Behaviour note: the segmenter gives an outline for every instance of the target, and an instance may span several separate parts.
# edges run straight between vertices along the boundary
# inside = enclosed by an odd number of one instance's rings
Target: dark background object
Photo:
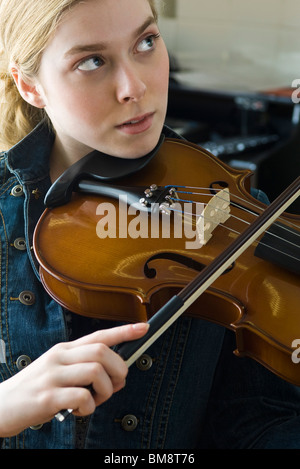
[[[217,91],[208,91],[183,85],[174,80],[171,74],[167,123],[189,141],[199,144],[233,167],[239,169],[249,169],[253,172],[252,185],[265,191],[272,202],[300,173],[300,104],[294,104],[291,98],[291,92],[242,93],[236,93]],[[300,214],[300,200],[296,200],[289,209],[290,213]]]

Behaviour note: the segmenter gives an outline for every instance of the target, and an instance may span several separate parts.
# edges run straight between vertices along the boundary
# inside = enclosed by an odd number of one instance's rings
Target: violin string
[[[299,261],[300,259],[286,252],[279,250],[279,249],[261,242],[256,241],[252,244],[257,247],[259,243],[260,245],[273,250],[277,253],[287,256],[296,261]],[[236,230],[221,223],[216,222],[212,222],[215,224],[219,226],[221,226],[227,230],[234,233],[238,235],[242,234]],[[176,209],[171,206],[167,208],[174,212],[184,213],[184,215],[189,215],[193,217],[195,217],[195,214],[191,213],[183,212],[182,210]],[[196,216],[205,220],[205,216],[197,214]],[[273,233],[268,233],[275,236],[280,239],[282,239],[281,238]],[[241,221],[245,223],[250,224],[250,223],[245,221],[241,219]],[[298,248],[300,247],[298,245],[294,245],[294,243],[290,243]],[[290,242],[286,240],[285,240],[283,241]],[[181,199],[176,199],[179,200]]]
[[[243,210],[253,214],[253,215],[258,216],[258,215],[252,212],[246,208],[245,207],[241,207],[233,202],[234,205]],[[251,202],[249,204],[261,212],[263,212],[264,209],[257,205]],[[287,231],[290,231],[291,233],[290,227],[289,227],[285,225],[280,225],[281,228]],[[244,201],[246,200],[236,195],[234,195],[234,197],[242,202],[246,202]],[[289,219],[289,225],[290,223],[291,227],[298,228],[298,226],[291,221]],[[297,233],[293,232],[294,235],[300,237],[300,233]],[[282,218],[282,217],[279,217],[278,220],[286,221]],[[278,226],[278,223],[275,222],[274,225]]]
[[[244,199],[241,197],[234,194],[230,194],[234,197],[243,203],[246,202],[251,206],[262,213],[263,209],[258,205],[254,203]],[[185,193],[195,195],[200,195],[204,196],[211,197],[211,193],[198,192],[184,191],[176,191],[179,193]],[[256,216],[259,216],[254,212],[253,212],[245,207],[241,207],[233,202],[231,201],[232,204],[243,210]],[[187,188],[196,189],[206,190],[210,190],[210,188],[200,187],[199,188],[186,186]],[[295,227],[297,229],[297,225],[293,223],[289,220],[290,225]],[[221,192],[223,190],[221,189],[215,189],[213,190]],[[223,198],[218,195],[215,195],[218,197],[223,200],[225,200]],[[278,220],[282,219],[282,217],[279,217]]]
[[[234,194],[229,194],[234,197],[241,202],[245,203],[246,202],[251,206],[262,213],[263,209],[258,205],[243,198],[239,196]],[[212,196],[211,192],[209,193],[186,191],[180,191],[176,190],[176,192],[180,193],[184,193],[194,195],[201,195],[205,196],[210,197]],[[175,187],[179,187],[188,189],[199,190],[211,191],[211,188],[207,187],[203,187],[183,186],[173,186]],[[253,212],[245,207],[238,207],[240,206],[231,201],[232,205],[234,205],[243,210],[256,216],[259,216],[254,212]],[[289,224],[293,227],[298,228],[298,226],[291,221],[289,219]],[[224,189],[213,189],[217,192],[220,192]],[[283,229],[289,230],[289,227],[285,226],[282,226]],[[284,221],[282,217],[279,217],[278,220],[282,220]],[[293,233],[297,236],[300,236],[300,234],[296,233]],[[222,197],[218,196],[216,196],[222,199],[224,199]]]
[[[190,200],[185,199],[173,198],[172,197],[168,200],[172,200],[178,202],[184,202],[192,204],[205,205],[207,206],[208,204],[202,202],[198,202]],[[231,214],[231,217],[236,219],[239,221],[248,225],[252,224],[251,223],[235,215]],[[227,213],[224,209],[218,208],[214,210],[216,210],[223,213]],[[216,222],[215,222],[216,224],[218,223]],[[223,200],[225,200],[224,198]],[[189,214],[190,216],[190,213]]]
[[[285,239],[274,233],[269,231],[266,231],[266,233],[288,244],[289,244],[298,249],[300,248],[300,245],[298,245],[289,240]],[[202,204],[203,206],[203,202],[197,202],[184,199],[172,198],[172,197],[169,199],[178,202],[185,202],[193,204]],[[230,216],[243,223],[250,225],[251,223],[235,215],[231,214]],[[218,211],[223,213],[227,213],[225,210],[218,208]],[[226,199],[220,198],[224,201]],[[213,222],[213,223],[218,224],[217,222]],[[282,227],[283,229],[286,227]],[[239,234],[241,233],[235,232]],[[224,226],[225,228],[225,225],[221,225]],[[206,204],[204,204],[204,205],[208,205]],[[209,221],[212,222],[212,220]],[[298,232],[297,235],[298,237]]]
[[[289,244],[298,249],[300,248],[300,245],[298,245],[284,238],[282,238],[278,235],[274,233],[267,231],[265,232],[276,238]],[[197,204],[208,205],[201,202],[197,202],[184,199],[172,198],[172,197],[169,199],[178,202],[184,202],[192,204]],[[245,224],[250,225],[250,222],[247,221],[235,215],[231,214],[230,216]],[[218,208],[217,210],[221,212],[226,213],[223,209]],[[213,222],[211,219],[210,222],[212,222],[216,224],[218,224],[217,222]],[[239,235],[241,233],[235,232]],[[197,216],[201,217],[201,214]],[[220,225],[225,227],[227,227],[224,225]],[[202,216],[202,218],[204,218],[205,219],[206,218]],[[191,213],[188,214],[191,215]]]
[[[203,221],[206,221],[206,217],[204,215],[200,214],[195,215],[195,214],[191,212],[187,212],[182,210],[176,209],[173,207],[171,206],[167,208],[173,212],[177,212],[182,214],[191,216],[192,218],[195,217],[201,218],[205,220]],[[217,226],[221,226],[229,231],[230,231],[238,235],[242,234],[241,233],[234,229],[216,221],[214,221],[210,219],[209,222],[214,224]],[[192,222],[192,226],[196,226],[197,222]]]
[[[254,212],[253,212],[245,207],[241,207],[241,206],[232,201],[230,203],[234,206],[241,210],[245,211],[255,216],[259,215]],[[175,191],[178,193],[183,193],[211,197],[211,194],[204,193],[202,192],[180,191]],[[284,225],[280,225],[281,229],[282,229],[288,232],[293,233],[294,236],[299,236],[300,238],[300,233],[292,231],[291,232],[291,227]],[[257,205],[251,202],[246,201],[250,204],[250,205],[254,207],[262,213],[263,209]],[[208,188],[200,187],[199,188],[193,187],[186,187],[189,188],[194,189],[209,190]],[[243,198],[235,195],[233,196],[243,202],[246,202]],[[219,199],[226,201],[222,196],[216,195]],[[290,225],[293,226],[297,228],[297,226],[293,223],[289,221]],[[266,233],[274,235],[274,234],[267,231],[266,232]],[[278,227],[278,225],[275,221],[274,225]],[[218,191],[222,191],[222,189],[217,189]],[[283,238],[282,239],[284,241],[288,241]],[[194,202],[192,201],[185,201],[188,202]],[[277,219],[282,220],[280,217]],[[297,245],[294,246],[298,247]]]

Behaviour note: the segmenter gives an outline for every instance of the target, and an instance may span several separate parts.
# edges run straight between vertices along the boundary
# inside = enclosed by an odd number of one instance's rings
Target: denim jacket
[[[59,449],[71,449],[77,447],[114,449],[163,448],[195,448],[208,445],[208,428],[214,428],[213,434],[218,446],[247,446],[252,444],[270,423],[265,419],[260,429],[255,426],[237,441],[234,426],[228,424],[233,419],[231,406],[222,405],[223,419],[218,416],[213,420],[214,409],[218,409],[218,405],[211,406],[209,422],[206,416],[212,399],[225,403],[232,398],[232,390],[227,387],[235,378],[228,376],[220,386],[219,381],[225,368],[224,359],[233,360],[234,343],[222,327],[197,319],[183,317],[164,333],[129,370],[126,387],[102,405],[88,418],[77,419],[72,415],[61,424],[55,419],[39,427],[29,428],[15,437],[1,439],[2,448]],[[0,336],[6,356],[0,360],[0,381],[8,379],[57,343],[72,339],[72,330],[68,327],[67,314],[45,291],[39,279],[38,266],[32,250],[33,230],[44,208],[44,197],[50,185],[49,170],[49,157],[54,137],[43,124],[9,151],[2,154],[0,161],[1,267],[1,311]],[[117,324],[104,321],[95,321],[70,314],[72,318],[72,327],[77,331],[76,336],[91,332],[97,328],[110,327]],[[243,366],[244,371],[236,370],[239,382],[244,381],[246,390],[249,374],[257,373],[257,366],[252,361],[250,366],[241,365],[246,361],[234,358],[234,367]],[[245,414],[239,410],[244,402],[240,397],[235,404],[235,425],[241,424]],[[261,420],[261,407],[256,405],[257,414]],[[268,376],[260,381],[269,383],[273,378]]]

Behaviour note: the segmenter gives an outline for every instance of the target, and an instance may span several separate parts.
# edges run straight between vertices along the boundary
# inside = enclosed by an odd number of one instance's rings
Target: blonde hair
[[[0,150],[6,150],[26,136],[47,115],[43,109],[36,108],[27,103],[20,95],[10,71],[11,64],[15,64],[24,78],[34,77],[38,73],[42,54],[51,36],[57,27],[63,13],[83,0],[1,0],[0,5]],[[154,15],[157,20],[157,12],[154,0],[148,0]]]

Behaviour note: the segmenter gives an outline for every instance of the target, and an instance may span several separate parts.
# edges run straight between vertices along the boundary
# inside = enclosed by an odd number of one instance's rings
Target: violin
[[[72,167],[55,182],[46,197],[47,206],[36,227],[34,235],[34,251],[40,266],[40,276],[46,290],[62,306],[80,315],[124,322],[148,321],[153,326],[141,342],[125,344],[121,353],[128,361],[129,365],[175,320],[182,314],[214,322],[234,331],[236,338],[236,355],[251,357],[285,380],[300,386],[299,365],[292,360],[295,339],[300,339],[299,307],[300,293],[299,285],[300,265],[299,247],[300,215],[287,213],[287,207],[300,195],[300,179],[269,207],[250,196],[250,172],[233,169],[203,149],[191,143],[175,139],[163,139],[152,153],[139,160],[127,160],[111,157],[94,152]]]

